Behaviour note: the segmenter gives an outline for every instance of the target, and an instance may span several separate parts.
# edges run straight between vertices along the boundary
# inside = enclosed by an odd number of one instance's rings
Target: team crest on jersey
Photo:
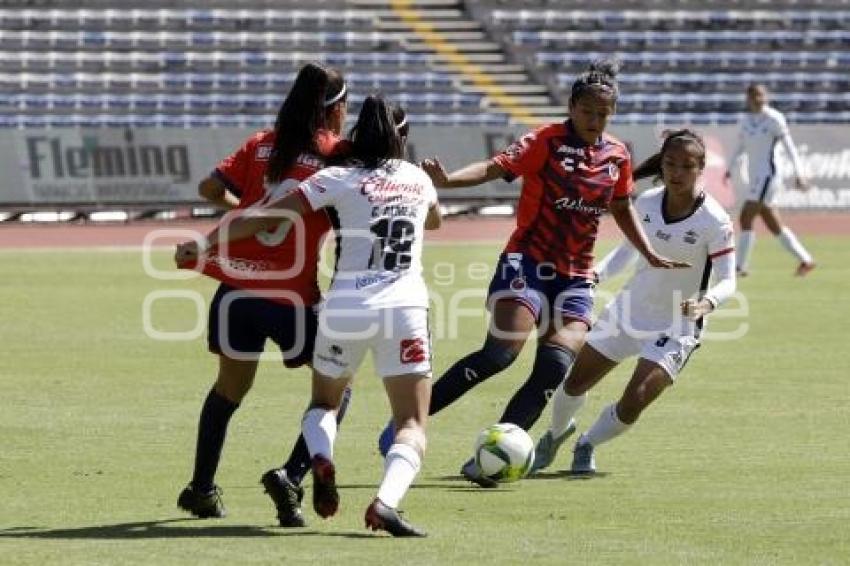
[[[256,152],[256,160],[261,161],[267,161],[271,155],[273,147],[267,144],[258,145]]]
[[[613,181],[619,180],[620,174],[620,170],[617,164],[612,162],[608,164],[608,169],[609,175]]]
[[[426,341],[422,338],[415,338],[411,339],[403,339],[400,343],[400,362],[404,364],[419,363],[427,361],[428,357]]]
[[[699,234],[692,230],[688,230],[684,235],[683,240],[687,243],[691,244],[695,244],[698,240]]]
[[[513,279],[510,283],[510,289],[516,292],[520,292],[524,291],[527,287],[527,283],[524,277],[518,276]]]

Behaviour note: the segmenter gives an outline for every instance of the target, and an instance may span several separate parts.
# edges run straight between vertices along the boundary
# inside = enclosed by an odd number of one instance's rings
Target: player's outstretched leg
[[[558,344],[544,343],[537,347],[534,365],[531,373],[524,384],[516,392],[507,405],[499,422],[515,424],[528,431],[538,419],[546,405],[550,396],[557,390],[567,375],[576,357],[575,353],[569,349]]]

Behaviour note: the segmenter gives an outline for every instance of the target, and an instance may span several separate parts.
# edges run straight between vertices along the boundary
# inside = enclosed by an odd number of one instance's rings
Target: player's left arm
[[[711,312],[736,292],[736,278],[734,244],[734,233],[731,222],[727,217],[726,221],[719,226],[708,247],[709,257],[715,277],[715,282],[701,297],[684,301],[681,305],[683,315],[695,321]]]
[[[428,193],[428,200],[429,206],[424,225],[424,230],[435,230],[440,228],[442,223],[442,215],[437,190],[427,176],[425,180]]]
[[[782,144],[785,151],[792,163],[794,169],[796,180],[796,185],[799,190],[807,190],[810,186],[805,176],[801,160],[795,144],[792,137],[786,121],[785,122],[784,116],[778,124],[777,136]]]

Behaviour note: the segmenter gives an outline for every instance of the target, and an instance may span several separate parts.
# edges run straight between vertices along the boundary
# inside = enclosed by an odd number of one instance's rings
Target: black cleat
[[[304,494],[303,488],[294,484],[288,477],[284,469],[273,469],[266,472],[261,478],[261,482],[266,492],[274,502],[277,510],[277,517],[281,527],[302,527],[306,526],[300,505]]]
[[[214,485],[211,491],[205,492],[198,492],[190,483],[179,495],[177,503],[178,507],[199,518],[221,518],[226,516],[226,511],[221,497],[222,491],[219,487]]]
[[[318,455],[312,458],[313,490],[313,506],[316,513],[323,518],[327,518],[336,514],[339,506],[339,496],[336,488],[335,479],[335,468],[332,462],[322,456]]]
[[[376,498],[366,510],[365,519],[366,528],[370,528],[374,531],[383,530],[395,537],[426,537],[427,533],[418,529],[402,518],[399,511],[386,505]]]

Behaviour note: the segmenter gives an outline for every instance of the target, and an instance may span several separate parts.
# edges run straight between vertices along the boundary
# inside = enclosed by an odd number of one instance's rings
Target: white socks
[[[421,459],[418,453],[411,445],[396,443],[391,446],[385,458],[385,473],[377,495],[378,499],[386,505],[392,508],[397,508],[401,500],[414,480],[421,467]]]
[[[752,248],[755,242],[755,232],[751,230],[747,231],[741,231],[740,233],[737,247],[736,266],[739,271],[748,271],[748,264]]]
[[[333,411],[320,408],[313,408],[306,412],[302,420],[302,432],[311,458],[317,455],[321,455],[327,459],[332,461],[333,453],[333,446],[337,430],[337,426],[336,417]]]
[[[785,225],[782,229],[778,237],[780,242],[784,248],[797,258],[801,263],[812,263],[812,257],[789,228]]]
[[[552,422],[550,428],[553,438],[557,438],[563,435],[567,430],[574,416],[584,404],[587,398],[587,393],[575,397],[567,395],[562,384],[557,387],[553,396]]]
[[[603,409],[597,420],[586,433],[583,434],[578,441],[579,444],[588,442],[595,447],[616,437],[628,430],[632,426],[622,422],[618,417],[616,411],[616,402]]]

